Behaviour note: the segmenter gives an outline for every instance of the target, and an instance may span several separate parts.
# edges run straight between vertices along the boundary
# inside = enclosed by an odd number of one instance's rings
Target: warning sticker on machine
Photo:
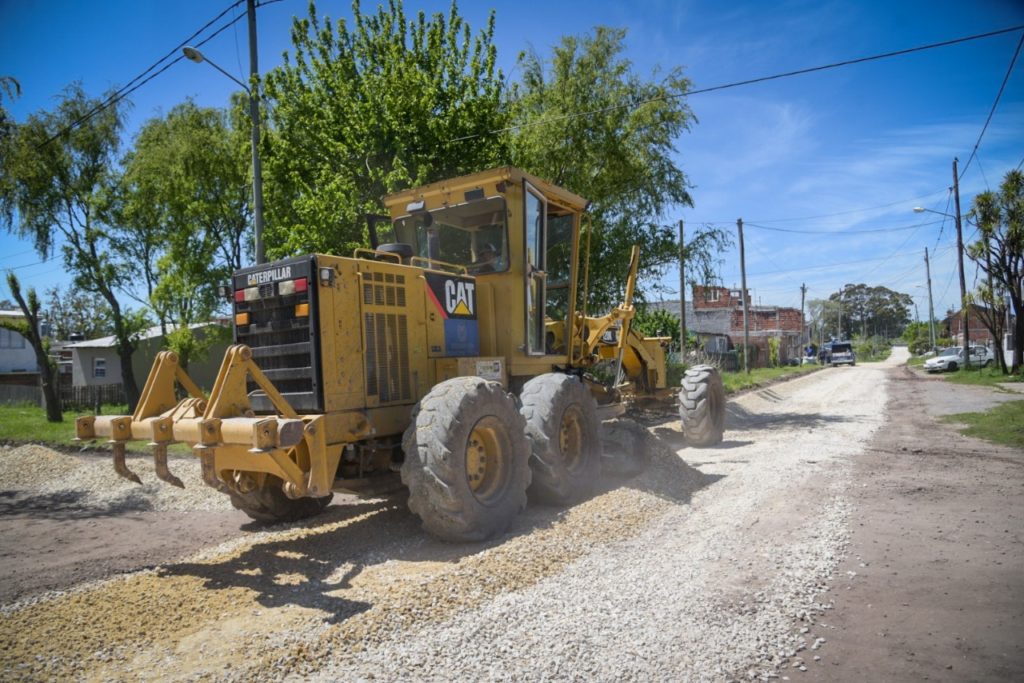
[[[502,359],[489,359],[487,360],[476,360],[476,375],[485,379],[497,381],[504,381],[504,374],[502,368]]]

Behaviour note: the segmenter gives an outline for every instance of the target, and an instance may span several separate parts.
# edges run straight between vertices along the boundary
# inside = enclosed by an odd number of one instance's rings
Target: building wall
[[[72,371],[72,385],[77,386],[96,386],[121,383],[121,364],[115,349],[108,347],[78,347],[73,350],[71,363]],[[94,361],[97,357],[105,360],[106,371],[104,377],[94,377]]]
[[[802,357],[801,326],[801,314],[798,309],[785,307],[754,307],[748,309],[748,322],[750,346],[757,351],[751,354],[751,367],[766,367],[769,357],[769,338],[779,338],[779,360],[783,363],[792,358]],[[729,337],[733,344],[741,349],[744,340],[742,307],[731,311]]]
[[[34,351],[28,341],[19,333],[0,327],[0,373],[39,373]]]
[[[695,310],[720,309],[729,309],[735,307],[742,307],[743,301],[739,289],[732,289],[721,287],[707,287],[700,285],[693,285],[693,304]],[[748,306],[750,299],[748,290],[747,295]]]
[[[188,374],[198,386],[208,392],[212,388],[227,348],[230,342],[216,343],[209,349],[204,359],[191,361],[187,369]],[[165,349],[164,338],[158,337],[141,341],[133,357],[133,370],[137,384],[141,390],[153,366],[157,353]],[[201,336],[205,331],[197,329],[196,336]]]

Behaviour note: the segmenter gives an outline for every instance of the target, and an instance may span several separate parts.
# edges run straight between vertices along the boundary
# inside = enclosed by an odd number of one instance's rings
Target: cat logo
[[[475,282],[472,278],[432,273],[427,273],[428,293],[431,299],[444,319],[476,319],[476,301]]]
[[[474,299],[473,295],[475,288],[475,283],[469,282],[450,280],[446,280],[445,285],[445,310],[449,315],[460,316],[470,316],[474,315]]]

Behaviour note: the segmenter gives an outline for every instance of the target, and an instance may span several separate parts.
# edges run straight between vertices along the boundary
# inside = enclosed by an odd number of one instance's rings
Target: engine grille
[[[259,298],[235,303],[235,313],[249,312],[250,324],[235,327],[235,342],[251,347],[255,363],[294,409],[300,412],[322,412],[323,408],[318,378],[318,323],[315,281],[312,277],[316,270],[312,257],[303,257],[243,271],[235,275],[234,285],[236,289],[246,286],[245,279],[250,271],[287,264],[291,269],[291,278],[307,277],[308,291],[285,295],[277,295],[276,282],[259,284]],[[258,413],[275,412],[270,400],[258,386],[250,380],[247,389],[252,407]],[[296,307],[300,304],[308,304],[308,316],[296,316]]]
[[[409,368],[408,345],[408,321],[406,312],[405,276],[379,272],[363,272],[363,321],[366,344],[366,395],[377,397],[380,403],[411,401],[412,391]]]

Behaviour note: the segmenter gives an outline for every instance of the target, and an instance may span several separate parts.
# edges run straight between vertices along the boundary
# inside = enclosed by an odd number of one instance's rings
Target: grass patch
[[[781,377],[797,375],[815,371],[821,367],[816,365],[805,365],[803,366],[787,366],[776,368],[762,368],[752,369],[750,373],[741,372],[723,372],[722,377],[726,394],[730,394],[750,388],[762,386],[773,380]]]
[[[999,384],[1005,383],[1024,382],[1024,375],[1020,374],[1012,375],[1005,375],[997,368],[992,367],[986,368],[972,368],[966,369],[961,368],[954,372],[946,373],[946,379],[952,383],[995,387]]]
[[[907,365],[914,367],[922,367],[927,359],[922,356],[915,356],[907,359]]]
[[[84,445],[74,441],[75,433],[75,418],[82,415],[93,415],[91,410],[65,412],[63,422],[53,423],[47,421],[45,409],[29,404],[0,405],[0,442],[23,443],[40,443],[63,448],[80,447]],[[146,445],[147,441],[129,441],[127,447],[128,452],[148,453],[152,450]],[[105,415],[127,415],[127,405],[117,405],[103,406],[102,411]],[[172,453],[186,454],[191,450],[183,444],[174,444],[168,449]],[[109,448],[104,439],[99,439],[92,444],[99,449]]]
[[[959,430],[962,434],[983,439],[992,442],[1024,449],[1024,401],[1011,401],[997,406],[985,412],[979,413],[964,413],[942,417],[943,421],[949,423],[960,423],[968,426]]]

